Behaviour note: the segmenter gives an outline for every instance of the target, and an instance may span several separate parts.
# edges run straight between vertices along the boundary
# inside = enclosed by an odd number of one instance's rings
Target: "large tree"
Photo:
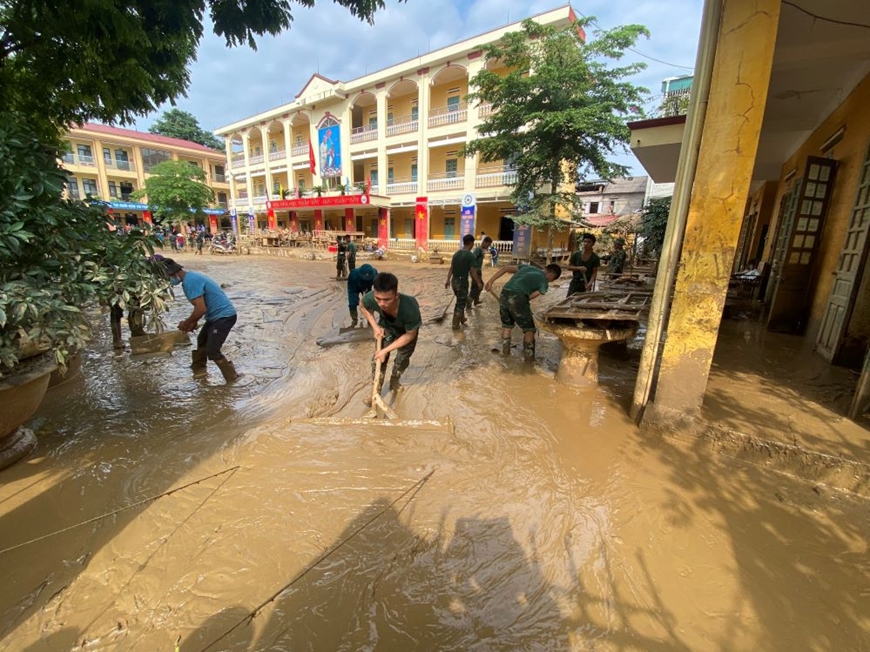
[[[468,100],[492,106],[492,111],[479,128],[480,137],[469,142],[464,149],[465,156],[479,155],[483,162],[510,162],[516,166],[517,180],[513,187],[512,198],[518,208],[514,222],[546,229],[551,250],[553,229],[564,228],[565,222],[559,217],[575,215],[580,203],[574,189],[577,180],[589,173],[607,179],[624,176],[628,169],[609,160],[612,155],[625,149],[629,141],[628,116],[637,115],[648,91],[631,83],[628,79],[644,68],[643,64],[614,65],[640,36],[648,35],[647,29],[636,24],[595,32],[595,38],[587,42],[579,35],[595,21],[590,17],[563,28],[541,25],[531,20],[524,21],[522,30],[506,34],[497,42],[483,49],[486,60],[509,72],[502,74],[485,68],[472,78]]]
[[[194,114],[176,108],[172,108],[164,112],[162,116],[149,128],[149,133],[192,141],[219,151],[224,149],[223,143],[213,134],[201,128]]]
[[[203,32],[203,21],[208,15],[215,33],[225,38],[228,47],[243,44],[256,47],[255,37],[290,29],[293,5],[314,6],[315,0],[89,0],[74,0],[62,4],[52,0],[5,0],[0,3],[0,81],[5,107],[45,119],[64,129],[71,123],[92,120],[127,123],[156,109],[159,105],[185,94],[190,80],[188,66],[194,60]],[[376,11],[384,7],[384,0],[334,0],[359,18],[371,22]]]
[[[165,161],[153,167],[150,172],[150,176],[145,180],[143,188],[133,193],[133,197],[137,199],[147,197],[149,207],[160,221],[166,221],[178,225],[189,222],[193,216],[202,217],[204,208],[214,201],[214,192],[204,183],[207,178],[206,172],[196,165],[185,161]]]

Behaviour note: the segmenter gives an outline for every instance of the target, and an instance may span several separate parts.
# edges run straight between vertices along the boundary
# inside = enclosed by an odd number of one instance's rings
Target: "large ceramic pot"
[[[47,390],[51,374],[57,367],[53,354],[47,354],[36,359],[26,361],[23,365],[20,373],[12,373],[0,379],[0,404],[3,408],[0,412],[0,470],[16,462],[28,454],[36,444],[36,439],[31,431],[21,426],[34,414],[42,401]]]

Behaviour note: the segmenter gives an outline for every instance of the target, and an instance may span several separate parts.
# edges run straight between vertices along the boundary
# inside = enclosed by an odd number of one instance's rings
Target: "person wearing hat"
[[[627,253],[624,249],[625,241],[622,237],[619,237],[614,240],[614,251],[610,256],[607,269],[608,273],[615,274],[622,274],[627,257]]]
[[[374,267],[369,264],[363,264],[360,268],[352,270],[348,277],[348,303],[349,311],[352,322],[351,327],[355,328],[359,320],[358,309],[361,294],[364,295],[369,292],[372,288],[373,281],[378,272]]]
[[[195,378],[206,374],[207,360],[213,360],[228,383],[237,379],[238,375],[232,362],[226,359],[220,350],[237,319],[236,310],[227,296],[216,282],[200,272],[188,271],[171,258],[165,258],[161,261],[172,286],[181,286],[187,299],[193,304],[193,310],[189,317],[178,324],[179,331],[192,332],[197,328],[199,320],[204,317],[205,321],[197,336],[197,347],[192,353],[192,367]]]

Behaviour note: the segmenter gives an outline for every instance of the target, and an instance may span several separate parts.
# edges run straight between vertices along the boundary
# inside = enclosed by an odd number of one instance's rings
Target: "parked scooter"
[[[233,240],[221,240],[217,239],[213,241],[210,250],[210,254],[232,254],[236,253],[236,248]]]

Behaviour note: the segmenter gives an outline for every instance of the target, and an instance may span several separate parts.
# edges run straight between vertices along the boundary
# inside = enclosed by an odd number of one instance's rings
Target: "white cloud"
[[[452,43],[565,4],[559,0],[409,0],[404,3],[391,2],[377,15],[373,27],[359,21],[338,5],[321,0],[313,10],[295,6],[292,30],[277,37],[259,39],[257,52],[245,47],[229,49],[208,27],[196,60],[191,69],[191,84],[186,98],[179,98],[176,105],[196,116],[203,128],[213,129],[291,101],[315,71],[331,79],[349,80]],[[594,15],[601,26],[608,28],[621,24],[640,23],[651,29],[651,39],[639,43],[636,50],[650,57],[685,66],[694,65],[703,0],[586,0],[573,5],[578,14]],[[649,67],[633,81],[658,94],[661,79],[690,72],[628,53],[627,61],[644,61]],[[618,158],[641,174],[641,169],[631,154]],[[137,122],[138,129],[145,129],[157,118],[159,112]]]

